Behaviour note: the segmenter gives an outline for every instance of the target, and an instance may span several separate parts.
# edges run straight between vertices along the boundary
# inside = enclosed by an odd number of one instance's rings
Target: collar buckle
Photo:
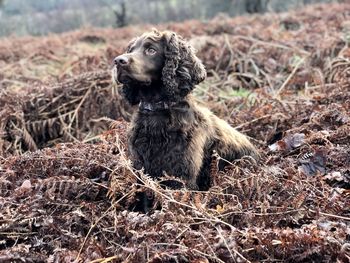
[[[141,101],[139,105],[139,110],[144,111],[149,111],[154,112],[160,110],[165,110],[170,108],[174,103],[170,103],[162,101],[158,102],[147,102]]]

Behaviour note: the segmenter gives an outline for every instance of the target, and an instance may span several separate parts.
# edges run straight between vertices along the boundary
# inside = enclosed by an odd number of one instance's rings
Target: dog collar
[[[162,101],[158,102],[147,102],[141,101],[139,105],[139,110],[142,111],[150,111],[152,112],[160,110],[164,110],[168,109],[176,104],[176,102],[166,102]]]

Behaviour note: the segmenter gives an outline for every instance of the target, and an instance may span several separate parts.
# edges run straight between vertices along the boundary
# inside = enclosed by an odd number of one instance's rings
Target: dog
[[[214,150],[225,160],[230,161],[248,155],[258,160],[259,155],[256,149],[246,136],[231,127],[228,123],[214,115],[210,110],[198,104],[190,94],[194,87],[206,78],[206,69],[190,45],[184,39],[173,32],[167,31],[161,32],[154,30],[134,39],[129,43],[126,53],[118,56],[114,59],[113,78],[122,85],[121,92],[124,98],[132,105],[139,105],[133,116],[128,136],[128,146],[135,169],[142,169],[153,178],[158,178],[166,174],[181,178],[189,189],[196,190],[207,190],[210,186],[210,166]],[[225,164],[221,163],[220,167]]]

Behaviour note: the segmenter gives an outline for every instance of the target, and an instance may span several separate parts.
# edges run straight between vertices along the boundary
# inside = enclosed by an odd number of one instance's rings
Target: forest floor
[[[153,25],[135,26],[119,29],[89,29],[44,37],[7,38],[0,41],[0,262],[189,262],[194,263],[219,262],[350,262],[350,3],[309,6],[301,10],[286,13],[248,16],[232,18],[221,16],[207,22],[194,21],[157,25],[158,29],[171,29],[185,37],[194,45],[208,72],[208,78],[195,89],[195,95],[218,115],[242,132],[250,136],[262,155],[262,159],[258,164],[246,158],[235,162],[222,171],[217,170],[218,157],[213,157],[211,168],[212,186],[208,192],[163,189],[158,183],[142,173],[132,169],[125,149],[126,131],[131,110],[119,96],[118,87],[111,82],[110,71],[113,58],[122,52],[132,38],[150,29]],[[140,192],[154,199],[154,207],[146,214],[138,212]]]

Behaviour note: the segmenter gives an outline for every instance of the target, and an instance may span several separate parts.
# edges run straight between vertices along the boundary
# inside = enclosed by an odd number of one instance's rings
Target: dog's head
[[[170,101],[177,101],[187,95],[194,87],[197,84],[204,80],[206,76],[206,72],[204,66],[196,56],[191,46],[174,32],[165,31],[161,32],[155,30],[151,32],[146,33],[130,42],[126,53],[116,57],[114,61],[115,65],[114,78],[121,83],[129,85],[138,84],[144,88],[153,85],[162,85],[162,91]]]

